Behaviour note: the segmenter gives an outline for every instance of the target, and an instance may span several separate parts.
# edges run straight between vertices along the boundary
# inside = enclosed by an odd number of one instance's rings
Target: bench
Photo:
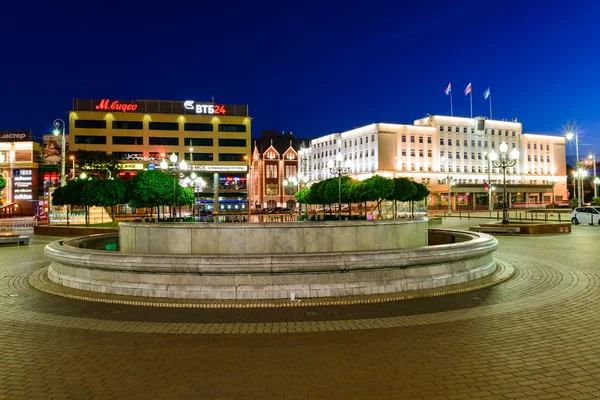
[[[24,245],[28,245],[29,243],[29,237],[27,236],[21,236],[18,234],[5,234],[7,233],[0,235],[0,245],[7,244],[16,244],[19,246]]]
[[[520,228],[518,227],[488,226],[477,226],[473,227],[470,227],[469,230],[470,231],[485,233],[490,233],[503,234],[512,235],[520,232]]]

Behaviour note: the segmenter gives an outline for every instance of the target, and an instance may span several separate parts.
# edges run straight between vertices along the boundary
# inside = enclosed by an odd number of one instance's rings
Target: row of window
[[[423,136],[419,136],[418,139],[418,143],[424,143],[424,138]],[[406,135],[402,135],[401,140],[405,144],[407,140],[407,136]],[[427,143],[430,144],[432,143],[432,138],[431,136],[427,136]],[[410,136],[410,143],[415,143],[415,136]]]
[[[362,145],[363,143],[363,137],[359,138],[355,138],[354,141],[354,146]],[[344,148],[348,148],[348,144],[351,148],[353,142],[351,139],[350,140],[344,141]],[[364,143],[369,143],[369,136],[365,136],[364,139]],[[375,135],[371,135],[371,142],[374,143],[375,141]],[[334,143],[335,145],[335,141],[334,139]]]
[[[487,135],[489,130],[490,131],[492,136],[493,135],[497,135],[496,134],[500,136],[504,135],[505,136],[509,136],[509,131],[505,130],[500,130],[490,129],[492,130],[485,129],[484,132]],[[460,127],[447,126],[445,130],[443,125],[439,127],[440,132],[442,132],[446,131],[452,133],[454,128],[454,133],[459,133],[460,131]],[[470,133],[474,134],[475,130],[474,127],[470,127]],[[463,133],[467,133],[467,127],[462,127],[462,131]],[[511,136],[516,136],[516,131],[512,131],[511,133],[510,131]]]
[[[533,149],[536,150],[538,149],[538,145],[537,143],[533,143]],[[544,149],[544,144],[539,143],[539,149],[542,150]],[[546,144],[546,151],[549,151],[550,149],[550,148],[549,144]],[[528,143],[527,146],[528,149],[531,149],[531,143]]]
[[[143,145],[143,137],[129,136],[112,136],[112,145]],[[75,135],[74,144],[107,144],[106,136],[97,136]],[[179,138],[169,137],[149,137],[149,145],[172,146],[179,146]],[[213,138],[184,138],[184,146],[213,146]],[[218,139],[218,146],[223,147],[246,147],[247,143],[246,139]]]
[[[143,152],[114,152],[113,155],[116,159],[130,161],[144,160]],[[214,161],[214,153],[195,153],[184,153],[184,159],[187,162],[191,160],[196,161]],[[229,153],[218,153],[218,161],[244,161],[245,154]],[[158,153],[150,153],[150,159],[159,160],[162,158]]]
[[[453,142],[451,138],[447,138],[447,145],[452,147],[453,143],[457,146],[460,146],[461,143],[459,139]],[[482,141],[478,139],[477,143],[477,147],[481,148],[482,146]],[[444,138],[440,138],[440,145],[445,145],[445,140]],[[468,140],[464,139],[463,142],[463,146],[466,147],[468,146]],[[471,140],[471,147],[475,147],[476,140]],[[484,141],[483,143],[483,147],[486,148],[488,147],[488,141]],[[491,148],[495,148],[497,143],[492,141],[491,144]],[[511,148],[516,148],[516,143],[512,142],[513,143],[508,143],[513,147]]]
[[[107,120],[75,120],[74,124],[75,128],[96,129],[107,129]],[[143,121],[112,121],[112,129],[131,130],[143,130]],[[179,122],[148,122],[148,130],[179,131]],[[189,131],[212,132],[214,128],[213,124],[209,123],[183,123],[183,131]],[[246,132],[248,127],[244,124],[218,124],[218,132]]]

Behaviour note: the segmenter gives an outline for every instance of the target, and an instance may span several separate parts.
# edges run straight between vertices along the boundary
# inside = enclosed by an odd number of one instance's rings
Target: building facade
[[[496,204],[502,201],[504,179],[501,169],[490,167],[488,155],[492,150],[498,153],[500,144],[506,142],[510,150],[515,147],[521,154],[515,166],[507,169],[507,192],[513,205],[518,203],[533,204],[551,203],[553,192],[557,201],[565,201],[568,197],[566,184],[565,139],[557,136],[534,134],[523,134],[521,122],[488,120],[484,117],[468,118],[441,116],[427,116],[409,125],[378,123],[336,134],[328,135],[312,140],[309,147],[300,153],[300,170],[307,170],[310,182],[332,177],[327,166],[329,160],[335,160],[336,153],[341,152],[345,161],[355,179],[364,179],[376,174],[389,177],[403,176],[428,186],[431,193],[429,200],[430,205],[444,207],[451,201],[453,209],[460,208],[473,209],[486,207],[489,203],[488,187],[492,189],[492,201]]]
[[[0,216],[22,215],[28,216],[37,214],[40,203],[40,191],[39,168],[41,159],[40,144],[33,141],[31,131],[27,130],[7,130],[0,132],[0,172],[6,181],[6,185],[2,192],[0,211]]]
[[[180,161],[185,160],[191,170],[202,178],[202,184],[195,186],[201,211],[247,211],[247,178],[250,153],[251,121],[247,105],[217,104],[213,102],[145,100],[75,99],[69,116],[70,150],[100,151],[112,154],[121,162],[120,176],[126,179],[142,169],[159,169],[161,161],[175,153]]]
[[[279,207],[292,209],[296,207],[296,201],[294,196],[304,181],[304,177],[299,171],[298,150],[304,146],[308,146],[308,141],[294,137],[291,132],[278,134],[278,131],[263,131],[261,137],[253,142],[253,147],[251,169],[251,198],[252,210],[271,209]]]

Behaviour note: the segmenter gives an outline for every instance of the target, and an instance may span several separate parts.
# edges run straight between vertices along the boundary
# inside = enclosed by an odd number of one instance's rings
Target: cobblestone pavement
[[[0,247],[0,399],[407,399],[600,399],[600,265],[597,261],[600,226],[579,225],[568,235],[521,237],[499,237],[498,258],[512,264],[515,270],[514,278],[491,288],[448,296],[369,305],[264,309],[182,309],[140,308],[115,304],[90,303],[53,296],[35,290],[28,285],[28,276],[47,264],[42,255],[43,246],[53,238],[35,236],[28,247]],[[442,227],[468,228],[470,221],[444,220]]]

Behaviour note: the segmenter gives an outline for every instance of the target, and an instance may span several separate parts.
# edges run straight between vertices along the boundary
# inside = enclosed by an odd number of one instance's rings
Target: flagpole
[[[451,116],[453,116],[453,111],[452,96],[452,91],[451,89],[449,93],[450,95],[450,102],[451,112]]]
[[[473,118],[472,100],[472,96],[473,92],[471,88],[470,95],[470,106],[471,114],[471,118]]]
[[[491,91],[489,95],[490,109],[490,120],[492,120],[493,119],[492,114],[492,98]]]

